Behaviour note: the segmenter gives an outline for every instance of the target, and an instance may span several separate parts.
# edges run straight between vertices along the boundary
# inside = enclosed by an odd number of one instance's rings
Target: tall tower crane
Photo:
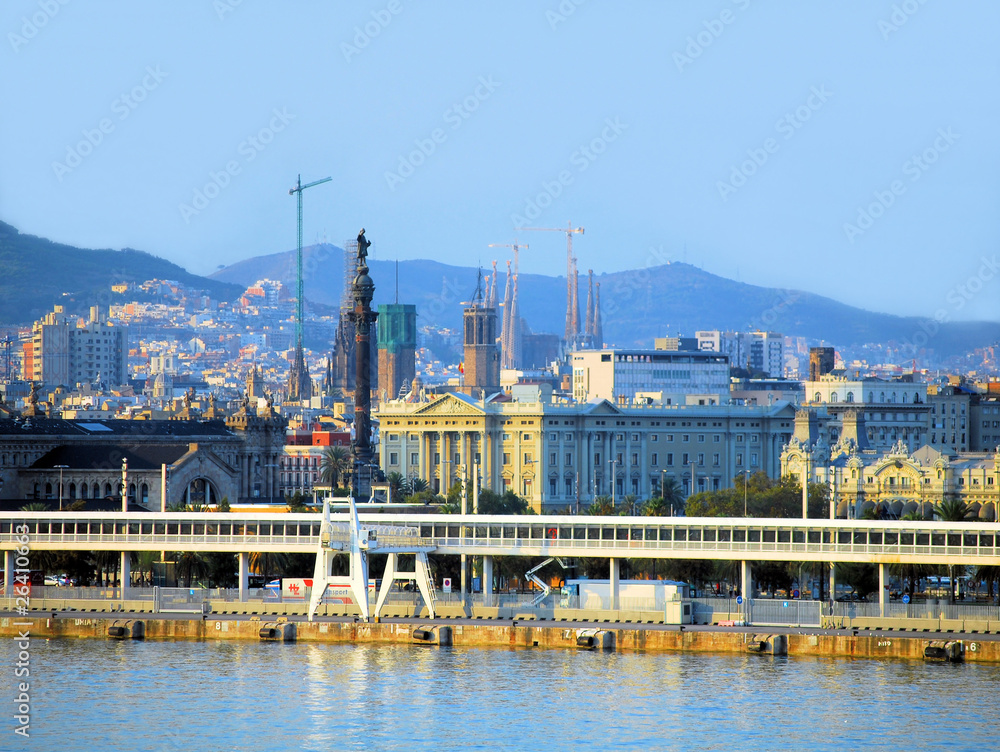
[[[295,195],[297,199],[297,276],[296,309],[296,340],[298,348],[301,349],[302,343],[303,313],[303,286],[302,233],[302,215],[303,211],[302,194],[304,190],[332,180],[332,176],[303,185],[301,181],[301,175],[298,175],[297,184],[289,191],[289,195]]]
[[[576,274],[576,260],[573,255],[572,244],[572,234],[584,234],[584,227],[572,228],[572,222],[567,222],[567,228],[550,228],[520,227],[515,229],[519,231],[546,231],[565,232],[567,236],[567,311],[565,339],[569,344],[579,332],[579,316],[578,293],[575,282]]]

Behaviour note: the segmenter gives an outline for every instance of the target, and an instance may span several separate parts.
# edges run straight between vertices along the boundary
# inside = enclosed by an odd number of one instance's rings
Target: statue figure
[[[368,253],[368,249],[371,244],[365,237],[365,230],[363,227],[357,236],[358,250],[358,261],[363,263],[367,257]]]
[[[30,391],[28,399],[29,404],[33,405],[37,405],[38,401],[38,386],[37,382],[32,381],[31,384]]]

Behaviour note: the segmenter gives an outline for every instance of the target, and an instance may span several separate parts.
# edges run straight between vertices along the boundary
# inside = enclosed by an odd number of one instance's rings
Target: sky
[[[1000,3],[927,0],[798,3],[737,0],[614,3],[581,0],[487,3],[218,0],[86,3],[81,0],[5,0],[0,15],[0,218],[27,233],[86,248],[141,248],[203,275],[247,257],[293,249],[296,242],[294,183],[333,178],[304,192],[304,241],[342,243],[364,226],[376,259],[429,258],[464,266],[508,257],[509,250],[488,245],[522,242],[521,271],[565,275],[566,235],[517,227],[585,228],[573,241],[580,269],[599,273],[683,261],[746,283],[812,291],[871,310],[952,320],[1000,320],[1000,44]]]

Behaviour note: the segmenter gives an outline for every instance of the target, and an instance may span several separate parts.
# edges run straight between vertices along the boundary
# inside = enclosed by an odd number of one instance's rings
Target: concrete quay
[[[577,620],[554,621],[519,618],[485,618],[457,613],[432,620],[417,616],[389,617],[367,623],[348,615],[324,615],[309,623],[301,614],[249,613],[155,614],[136,611],[32,611],[28,617],[7,613],[0,615],[0,637],[14,637],[27,630],[33,639],[62,638],[175,640],[242,640],[246,641],[421,645],[450,645],[458,647],[547,648],[601,648],[625,652],[751,653],[808,657],[924,660],[931,659],[1000,664],[1000,633],[898,629],[889,626],[801,627],[690,625],[666,625],[661,623]]]

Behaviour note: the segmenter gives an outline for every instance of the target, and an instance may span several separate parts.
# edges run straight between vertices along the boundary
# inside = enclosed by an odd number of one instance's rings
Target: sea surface
[[[495,649],[233,642],[122,642],[75,639],[35,640],[31,644],[31,739],[14,736],[12,714],[4,712],[0,749],[79,750],[533,750],[993,750],[1000,748],[1000,667],[916,662],[665,653],[612,653],[546,649]],[[0,681],[6,708],[14,708],[14,639],[0,640],[5,676]]]

